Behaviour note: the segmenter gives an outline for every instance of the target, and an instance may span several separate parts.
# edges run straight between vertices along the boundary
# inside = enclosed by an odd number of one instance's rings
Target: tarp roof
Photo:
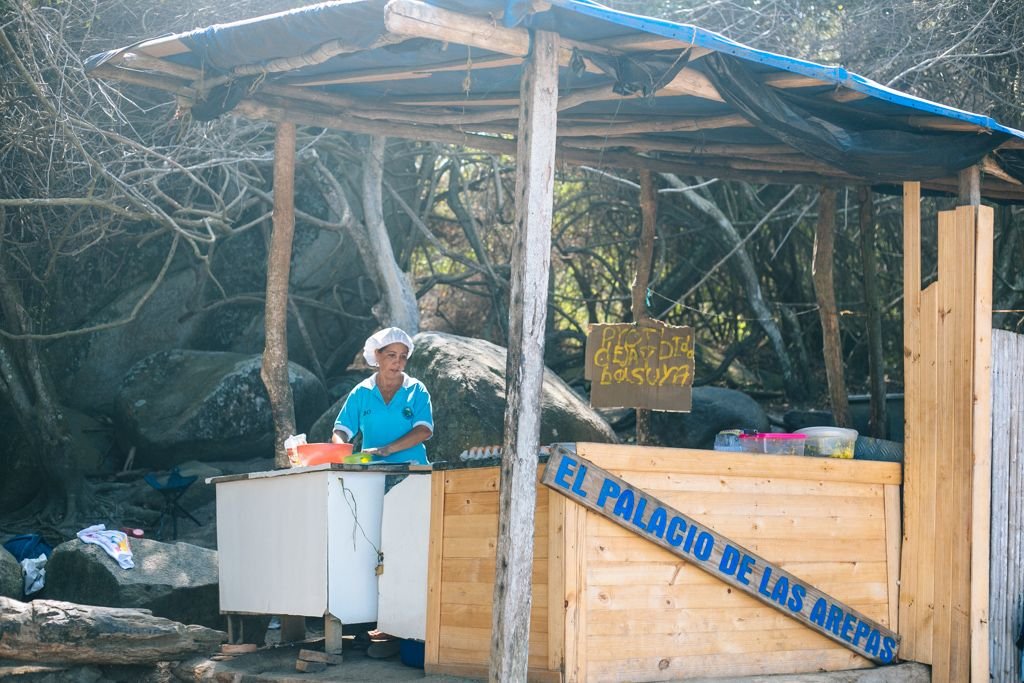
[[[328,3],[156,39],[91,57],[86,64],[93,74],[173,91],[197,119],[210,119],[229,111],[245,116],[513,152],[522,64],[529,52],[531,29],[554,31],[561,35],[558,140],[560,158],[573,162],[780,183],[885,184],[919,179],[926,188],[956,193],[958,170],[980,163],[983,169],[982,194],[997,200],[1024,201],[1024,134],[989,118],[907,95],[842,69],[760,51],[697,27],[614,11],[587,0],[354,0]]]

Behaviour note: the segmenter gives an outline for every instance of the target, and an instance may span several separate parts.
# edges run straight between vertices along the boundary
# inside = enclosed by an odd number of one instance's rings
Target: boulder
[[[727,429],[753,429],[759,431],[769,431],[770,425],[767,415],[757,402],[742,392],[724,388],[704,386],[693,388],[691,413],[652,412],[651,427],[652,438],[660,445],[672,447],[708,449],[713,448],[715,436],[719,431]]]
[[[405,371],[424,383],[430,391],[434,413],[435,435],[425,444],[431,461],[457,460],[460,453],[470,447],[498,444],[502,442],[506,394],[505,381],[506,349],[486,341],[441,333],[419,333],[414,339],[415,349]],[[616,436],[608,424],[580,397],[552,371],[545,369],[541,405],[541,443],[588,441],[595,442],[617,442]],[[323,441],[329,438],[331,428],[343,402],[343,397],[319,419],[309,434],[309,441]]]
[[[214,628],[222,626],[223,620],[219,612],[218,564],[216,551],[184,543],[162,543],[154,540],[133,538],[129,541],[135,565],[132,569],[123,569],[99,546],[82,542],[76,538],[57,546],[47,563],[46,598],[88,605],[147,609],[157,616],[188,624],[198,624]]]
[[[22,598],[24,586],[23,581],[23,572],[20,564],[13,555],[4,548],[0,546],[0,597],[7,597],[20,600]]]
[[[151,664],[160,661],[179,660],[192,653],[215,651],[226,638],[226,633],[194,625],[185,625],[151,615],[145,610],[96,607],[49,600],[35,600],[28,604],[0,596],[0,658],[51,663]]]
[[[137,363],[125,377],[115,403],[115,422],[120,437],[138,448],[137,463],[152,467],[168,468],[187,459],[207,460],[244,459],[273,456],[274,432],[269,400],[260,376],[261,357],[221,352],[174,350],[154,354]],[[297,428],[303,432],[322,412],[327,402],[325,391],[320,381],[311,373],[297,364],[289,363],[289,378],[293,393]]]
[[[63,395],[70,405],[85,410],[107,411],[112,407],[123,376],[139,360],[158,351],[188,345],[201,319],[196,316],[186,316],[188,302],[192,299],[196,285],[196,271],[187,269],[169,273],[132,322],[86,335],[74,336],[56,341],[46,350],[54,367],[67,369],[58,374],[57,379],[64,391]],[[120,291],[116,299],[88,319],[78,323],[83,326],[123,319],[129,315],[152,282],[148,280],[134,288]]]

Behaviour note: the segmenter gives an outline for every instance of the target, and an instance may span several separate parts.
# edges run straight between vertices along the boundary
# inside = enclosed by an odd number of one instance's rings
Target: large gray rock
[[[274,432],[269,400],[260,376],[261,357],[231,353],[176,350],[154,354],[136,364],[124,379],[115,404],[115,421],[121,438],[138,448],[138,463],[158,467],[169,467],[186,459],[208,460],[247,459],[273,455]],[[289,378],[293,393],[297,428],[301,432],[320,415],[327,403],[326,392],[318,379],[298,364],[289,363]]]
[[[506,394],[505,375],[506,349],[486,341],[430,331],[414,337],[416,348],[409,361],[406,372],[424,383],[430,392],[434,411],[435,435],[427,443],[428,457],[433,461],[456,460],[462,451],[472,446],[500,444],[502,440]],[[616,437],[610,426],[552,371],[545,369],[541,407],[541,443],[586,441],[597,442],[616,442]],[[344,399],[340,399],[318,420],[309,434],[309,441],[326,441]]]
[[[703,386],[694,388],[692,395],[692,410],[688,413],[653,412],[651,423],[652,436],[659,445],[683,448],[696,448],[709,449],[713,447],[715,435],[724,429],[753,429],[759,431],[769,431],[770,424],[766,413],[753,399],[739,391],[724,388]]]
[[[202,319],[198,316],[186,316],[188,302],[193,298],[196,282],[196,271],[188,269],[169,274],[130,323],[86,335],[76,336],[56,341],[47,351],[54,366],[66,369],[56,376],[64,391],[65,400],[72,406],[88,410],[109,410],[112,406],[123,376],[138,361],[151,354],[166,349],[187,346]],[[151,283],[148,279],[135,288],[121,291],[116,299],[89,319],[78,323],[84,326],[127,318]]]
[[[214,628],[221,627],[223,622],[219,609],[218,563],[216,551],[184,543],[169,544],[147,539],[129,539],[135,568],[123,569],[99,546],[82,542],[76,538],[59,545],[52,554],[47,564],[46,598],[87,605],[149,609],[154,615],[186,624],[198,624]]]
[[[0,547],[0,597],[6,597],[13,598],[18,600],[22,599],[24,586],[23,583],[23,572],[21,566],[12,554],[2,547]]]

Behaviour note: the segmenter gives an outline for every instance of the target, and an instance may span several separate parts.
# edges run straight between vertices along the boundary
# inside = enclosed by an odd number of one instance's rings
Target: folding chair
[[[177,540],[178,527],[177,523],[178,517],[182,515],[187,517],[201,527],[202,523],[180,505],[179,501],[191,484],[195,482],[198,476],[182,476],[175,466],[165,477],[159,477],[153,473],[149,473],[144,476],[146,483],[156,490],[162,495],[164,503],[159,519],[156,535],[157,539],[163,540],[163,532],[165,523],[170,519],[172,531],[172,539]]]

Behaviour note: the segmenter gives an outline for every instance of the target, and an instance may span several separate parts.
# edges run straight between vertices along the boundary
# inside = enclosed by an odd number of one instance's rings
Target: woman
[[[375,454],[384,461],[429,464],[423,443],[433,435],[433,423],[431,399],[426,388],[420,381],[405,374],[404,370],[409,356],[414,348],[412,340],[401,328],[391,327],[378,332],[366,339],[363,352],[364,358],[371,367],[377,367],[378,371],[352,389],[345,401],[334,426],[332,443],[345,443],[351,441],[357,433],[362,432],[362,450]]]

